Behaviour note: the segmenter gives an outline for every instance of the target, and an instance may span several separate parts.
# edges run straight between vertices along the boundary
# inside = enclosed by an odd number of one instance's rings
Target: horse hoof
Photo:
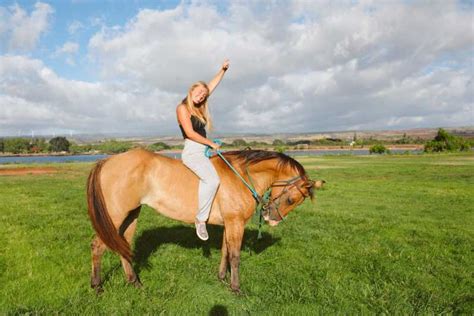
[[[218,279],[221,281],[225,281],[226,275],[226,273],[219,273],[218,275]]]
[[[241,290],[239,289],[241,288],[233,288],[231,287],[232,292],[237,295],[241,295],[243,294]]]
[[[143,286],[139,279],[136,279],[136,280],[129,283],[134,286],[135,288],[139,288],[138,289],[143,287]]]
[[[94,291],[95,289],[96,295],[101,295],[104,291],[102,287],[103,286],[97,285],[99,286],[93,286]]]

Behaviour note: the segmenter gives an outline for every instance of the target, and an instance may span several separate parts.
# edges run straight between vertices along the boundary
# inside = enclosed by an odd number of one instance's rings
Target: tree
[[[455,151],[470,151],[470,144],[462,138],[456,136],[449,133],[445,130],[439,127],[437,134],[434,139],[426,143],[424,147],[424,152],[432,152]]]
[[[243,139],[236,139],[232,142],[232,146],[237,147],[247,146],[247,144],[245,140]]]
[[[273,146],[284,146],[285,144],[285,142],[283,140],[279,139],[275,139],[272,143]]]
[[[4,141],[4,152],[12,153],[15,154],[24,153],[28,153],[30,146],[30,142],[28,139],[22,138],[6,138]]]
[[[2,139],[0,139],[0,152],[4,152],[4,140]]]
[[[398,144],[409,144],[413,142],[411,138],[404,133],[401,139],[396,140],[395,143]]]
[[[48,151],[48,144],[44,138],[36,138],[32,140],[31,139],[29,151],[33,153],[46,152]]]
[[[70,142],[64,137],[56,137],[54,138],[53,138],[49,141],[50,147],[49,146],[50,151],[55,152],[61,152],[66,151],[64,152],[69,152]]]

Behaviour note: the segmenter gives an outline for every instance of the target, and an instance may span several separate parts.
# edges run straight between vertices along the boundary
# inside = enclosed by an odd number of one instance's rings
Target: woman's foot
[[[206,227],[206,223],[204,222],[195,221],[196,232],[197,236],[202,240],[205,241],[209,239],[208,233]]]

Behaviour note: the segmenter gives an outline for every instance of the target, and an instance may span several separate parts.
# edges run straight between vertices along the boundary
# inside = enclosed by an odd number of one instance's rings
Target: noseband
[[[279,219],[274,216],[270,210],[269,213],[269,217],[271,220],[275,220],[279,221],[284,220],[285,217],[281,214],[279,209],[280,207],[281,199],[282,195],[289,191],[291,188],[295,187],[301,194],[305,198],[309,196],[309,193],[304,193],[301,189],[297,184],[302,179],[305,183],[308,182],[312,186],[314,182],[306,178],[306,176],[297,176],[287,180],[277,180],[270,186],[270,190],[275,187],[284,187],[282,191],[276,196],[263,205],[263,210],[266,211],[270,206],[274,206],[274,209],[278,215]]]

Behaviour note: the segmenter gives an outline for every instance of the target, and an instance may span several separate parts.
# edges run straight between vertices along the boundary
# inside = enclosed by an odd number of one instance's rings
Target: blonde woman
[[[185,140],[182,155],[182,162],[199,177],[198,204],[198,211],[195,222],[197,236],[202,240],[208,240],[208,233],[206,227],[206,222],[209,216],[212,204],[220,182],[218,174],[209,159],[205,155],[206,146],[209,146],[216,150],[220,146],[207,138],[207,131],[212,128],[212,121],[209,113],[208,98],[222,79],[229,66],[229,62],[227,59],[222,65],[220,70],[208,84],[204,82],[200,81],[192,85],[189,90],[187,96],[177,107],[177,118],[183,137]]]

